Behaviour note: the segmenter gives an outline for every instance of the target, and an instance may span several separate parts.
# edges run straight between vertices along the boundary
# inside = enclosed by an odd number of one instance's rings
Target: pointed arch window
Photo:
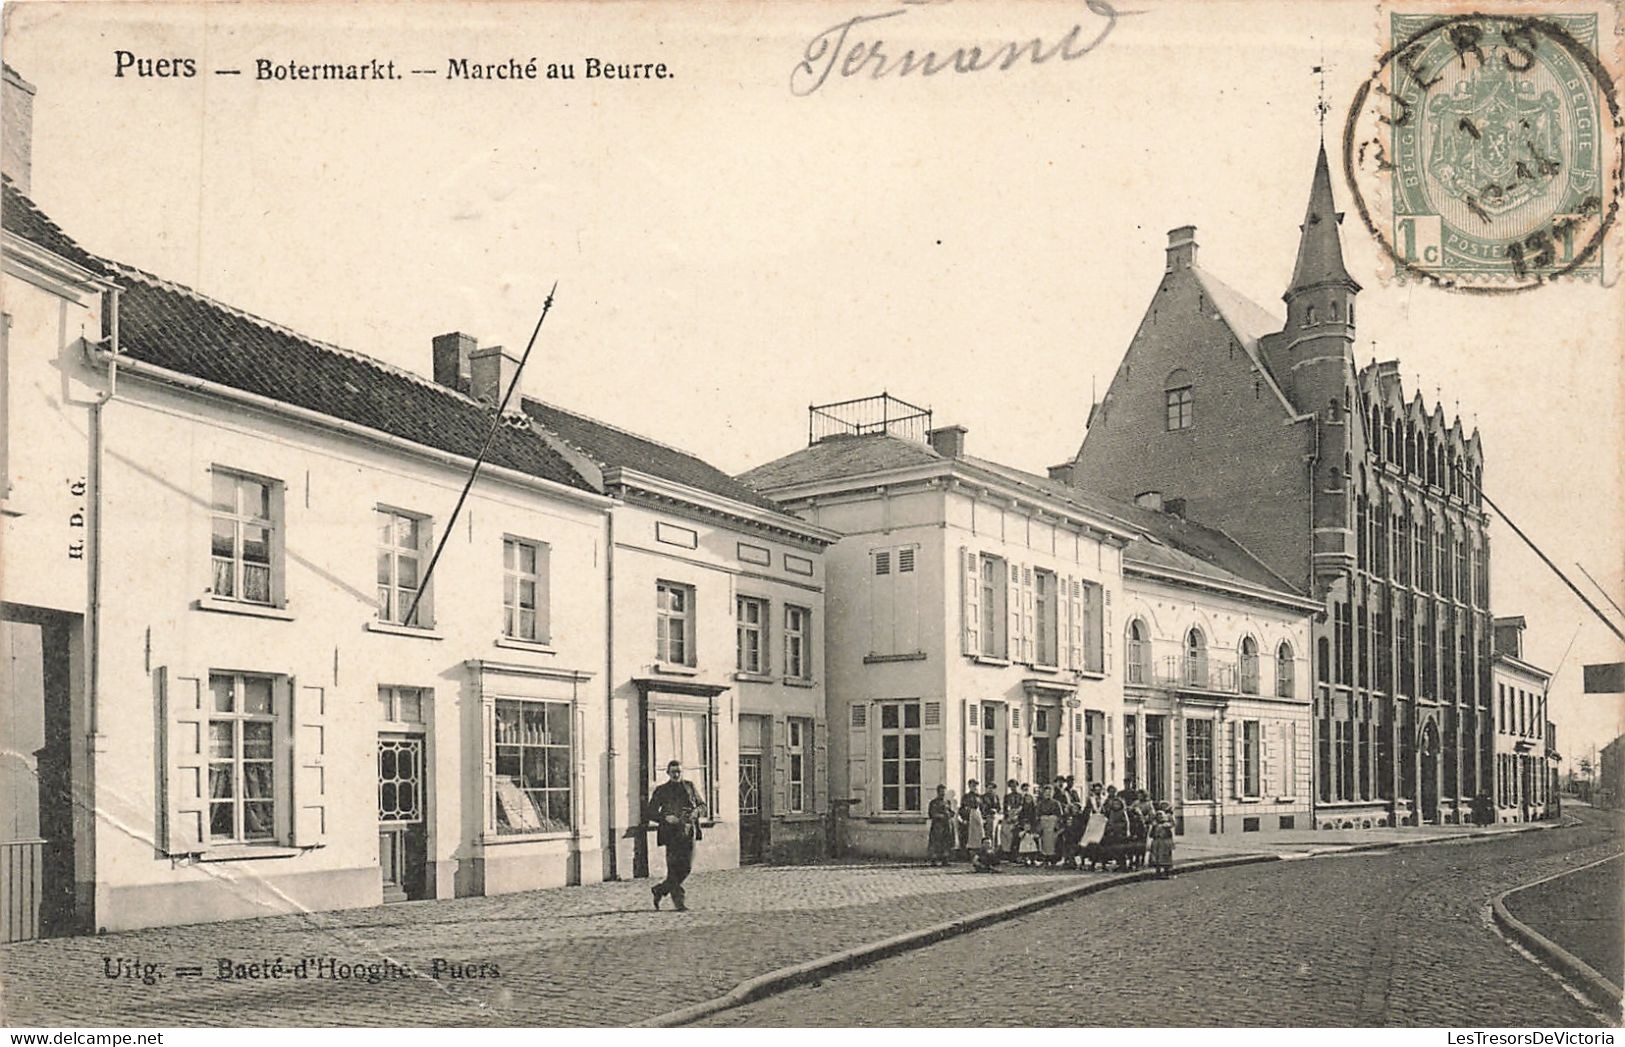
[[[1252,636],[1244,636],[1240,644],[1239,652],[1240,692],[1247,694],[1258,694],[1260,685],[1258,645]]]
[[[1316,324],[1316,311],[1313,305],[1306,306],[1304,326],[1312,326]]]

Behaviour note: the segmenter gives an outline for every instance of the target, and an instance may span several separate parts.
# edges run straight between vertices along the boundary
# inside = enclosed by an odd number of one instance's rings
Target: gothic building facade
[[[1188,517],[1225,531],[1324,608],[1313,625],[1315,824],[1326,828],[1469,821],[1475,798],[1492,793],[1494,720],[1490,692],[1491,650],[1486,519],[1479,496],[1484,460],[1479,436],[1403,389],[1395,361],[1357,366],[1353,354],[1359,286],[1344,264],[1325,148],[1320,150],[1283,320],[1234,291],[1197,264],[1194,228],[1171,231],[1166,273],[1104,399],[1093,410],[1070,475],[1081,486],[1130,499],[1150,493],[1183,500]]]

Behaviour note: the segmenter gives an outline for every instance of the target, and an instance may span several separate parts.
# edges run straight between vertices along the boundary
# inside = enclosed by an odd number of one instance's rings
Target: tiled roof
[[[37,206],[17,188],[9,177],[3,177],[3,190],[0,194],[0,227],[98,275],[107,275],[107,269],[101,260],[87,252],[39,210]]]
[[[1078,509],[1107,523],[1137,535],[1123,552],[1127,561],[1183,571],[1222,583],[1240,583],[1298,597],[1301,593],[1224,532],[1168,513],[1151,510],[992,461],[968,455],[954,460],[964,467]],[[948,461],[927,445],[886,434],[836,435],[742,474],[742,478],[769,491],[797,485],[837,480],[928,463]]]
[[[134,359],[343,420],[469,459],[477,455],[492,424],[492,409],[425,378],[361,355],[313,340],[136,269],[114,264],[111,271],[120,284],[120,353]],[[526,427],[501,425],[486,458],[489,463],[583,490],[595,489],[539,434]]]
[[[760,489],[770,491],[785,487],[837,479],[942,460],[941,456],[925,444],[882,433],[830,435],[805,448],[741,473],[740,479]]]
[[[524,397],[521,408],[527,416],[604,468],[621,467],[638,471],[761,509],[783,513],[783,508],[751,487],[694,455],[550,404]]]

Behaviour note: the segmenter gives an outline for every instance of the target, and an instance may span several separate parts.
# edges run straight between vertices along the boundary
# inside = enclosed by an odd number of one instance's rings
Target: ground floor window
[[[806,812],[810,775],[810,765],[806,757],[812,745],[813,726],[811,721],[804,718],[789,718],[786,723],[787,792],[786,797],[787,813],[797,814]]]
[[[505,834],[564,832],[572,829],[573,793],[572,705],[563,702],[502,698],[495,701],[494,717],[495,799],[496,833]]]
[[[1241,795],[1249,798],[1261,796],[1261,752],[1260,723],[1256,721],[1244,721],[1242,725],[1242,748]]]
[[[654,708],[650,710],[648,721],[648,766],[650,777],[648,792],[667,780],[665,768],[670,761],[677,760],[682,768],[683,778],[693,783],[711,813],[717,811],[712,780],[713,756],[715,743],[713,719],[707,709]]]
[[[277,810],[277,784],[275,744],[278,722],[276,713],[275,682],[273,677],[233,673],[210,673],[211,709],[209,716],[209,840],[216,842],[265,842],[276,838]]]
[[[883,812],[921,812],[922,755],[921,705],[916,701],[879,703],[880,723],[881,806]]]
[[[1185,721],[1186,727],[1185,747],[1186,755],[1186,799],[1201,801],[1214,799],[1215,792],[1213,779],[1214,769],[1213,751],[1214,741],[1214,722],[1208,719],[1189,719]]]

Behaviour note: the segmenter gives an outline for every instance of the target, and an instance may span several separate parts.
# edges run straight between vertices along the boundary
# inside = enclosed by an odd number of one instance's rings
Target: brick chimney
[[[1186,512],[1186,499],[1182,497],[1170,497],[1163,500],[1163,511],[1169,514],[1184,519]]]
[[[927,432],[927,438],[930,446],[940,455],[946,458],[959,458],[963,456],[967,429],[962,426],[954,425],[932,429]]]
[[[432,341],[433,361],[433,376],[436,383],[466,393],[470,391],[471,357],[477,347],[477,340],[472,336],[457,332],[435,336]]]
[[[1195,236],[1196,230],[1194,226],[1182,226],[1169,231],[1167,251],[1167,272],[1192,268],[1195,262],[1197,247]]]
[[[1070,461],[1062,464],[1047,466],[1048,479],[1069,486],[1073,486],[1073,477],[1076,462]]]
[[[470,356],[470,386],[468,392],[473,398],[492,405],[499,404],[518,372],[519,360],[500,346],[491,346],[486,348],[474,350]]]
[[[32,116],[35,88],[9,66],[5,64],[0,82],[0,126],[4,126],[0,139],[0,170],[14,182],[18,189],[27,196],[31,190],[31,156]]]

